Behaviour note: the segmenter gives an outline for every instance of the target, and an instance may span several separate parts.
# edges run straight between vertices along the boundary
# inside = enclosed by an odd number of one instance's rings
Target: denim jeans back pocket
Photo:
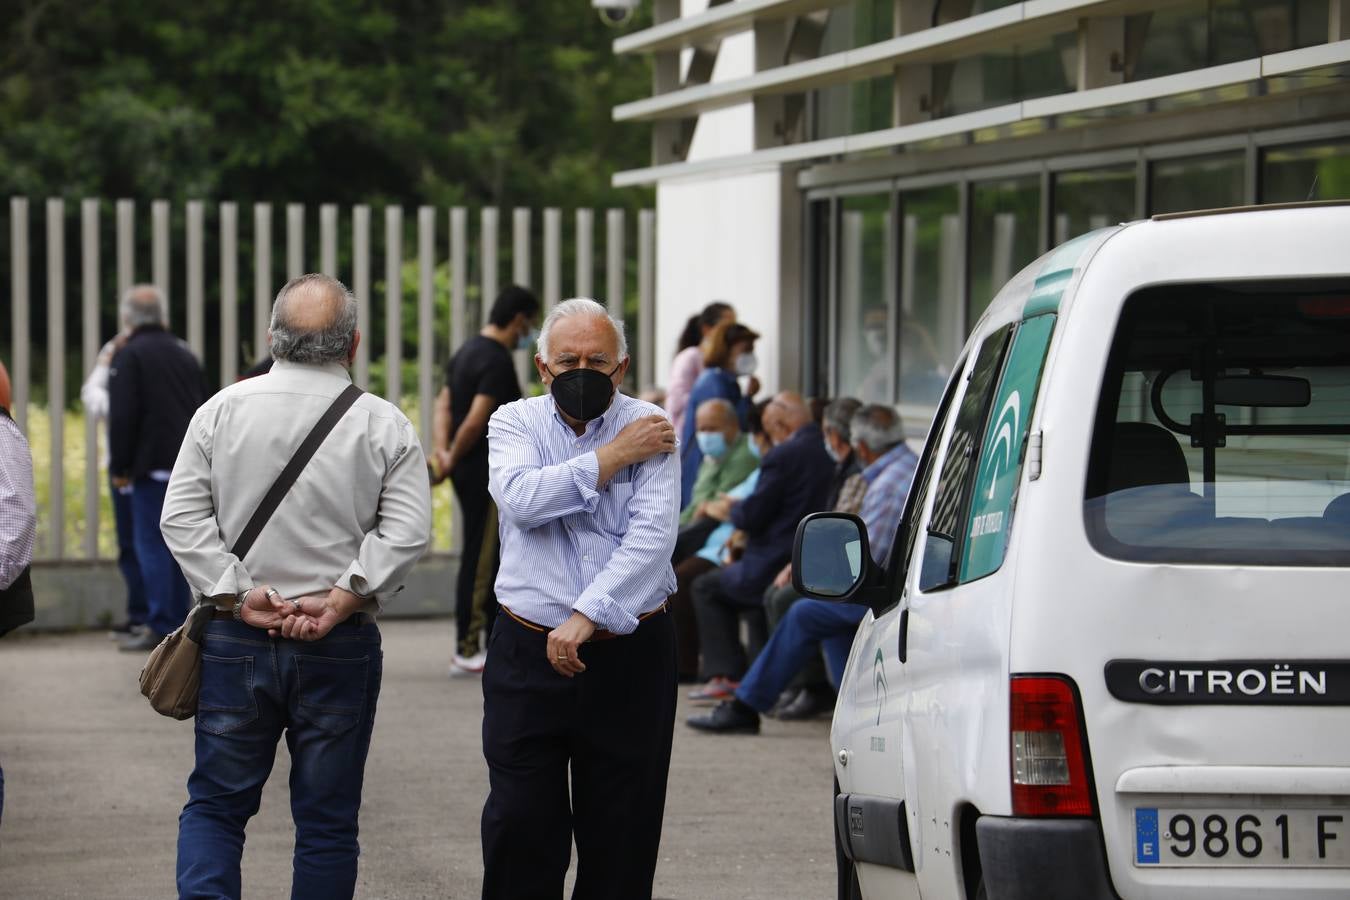
[[[370,660],[369,655],[353,658],[337,658],[302,655],[296,655],[295,660],[297,676],[297,716],[323,731],[335,736],[344,733],[358,724],[365,708]]]
[[[253,688],[254,659],[250,657],[225,658],[203,653],[199,701],[196,719],[197,727],[214,734],[226,734],[251,724],[258,719],[258,710]]]

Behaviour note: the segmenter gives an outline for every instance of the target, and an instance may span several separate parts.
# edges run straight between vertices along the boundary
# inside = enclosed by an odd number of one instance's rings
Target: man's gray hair
[[[833,431],[846,443],[850,443],[852,439],[851,424],[853,417],[862,405],[860,401],[851,397],[840,397],[827,404],[823,412],[822,421],[822,427]]]
[[[136,284],[127,289],[120,302],[120,317],[124,326],[129,329],[155,325],[167,327],[169,323],[168,307],[167,300],[163,292],[153,284]]]
[[[311,273],[292,279],[278,293],[273,307],[271,319],[271,352],[274,359],[305,364],[348,363],[358,320],[357,300],[344,284],[330,276]],[[327,301],[327,315],[297,316],[294,308],[297,298],[317,292]]]
[[[903,422],[894,408],[878,404],[869,404],[859,408],[851,420],[851,441],[855,444],[865,443],[872,453],[880,455],[905,440],[905,430]]]
[[[561,319],[579,316],[589,316],[606,319],[614,330],[617,338],[619,357],[616,363],[628,357],[628,348],[623,320],[611,317],[605,307],[593,299],[587,298],[572,298],[557,304],[548,314],[541,327],[538,342],[538,354],[545,362],[549,361],[548,343],[553,325]]]
[[[712,398],[702,402],[695,411],[695,415],[706,409],[715,411],[721,415],[724,420],[729,420],[739,425],[739,420],[737,412],[733,404],[724,398]]]

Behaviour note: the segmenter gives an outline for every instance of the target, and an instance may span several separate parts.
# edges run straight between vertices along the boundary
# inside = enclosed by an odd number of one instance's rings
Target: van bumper
[[[1111,886],[1100,829],[1094,820],[1033,819],[983,816],[976,823],[979,854],[988,900],[1120,900]]]

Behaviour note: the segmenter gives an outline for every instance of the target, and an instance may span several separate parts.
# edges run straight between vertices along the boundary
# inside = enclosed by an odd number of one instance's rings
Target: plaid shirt
[[[901,519],[919,459],[903,441],[889,450],[864,469],[862,475],[868,485],[859,514],[867,527],[873,559],[880,565],[885,564]]]
[[[0,591],[8,588],[30,563],[36,536],[36,514],[33,471],[30,451],[24,436],[7,412],[0,406]]]
[[[861,508],[868,488],[868,481],[861,472],[857,472],[846,479],[840,489],[833,511],[843,513],[857,514]]]

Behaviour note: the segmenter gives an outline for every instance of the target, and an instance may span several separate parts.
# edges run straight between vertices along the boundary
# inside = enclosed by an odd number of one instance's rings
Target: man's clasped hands
[[[239,617],[248,625],[268,630],[269,636],[308,641],[318,640],[327,635],[332,628],[358,611],[363,601],[357,595],[336,586],[328,592],[306,595],[296,598],[286,598],[266,584],[251,588],[245,596]]]

